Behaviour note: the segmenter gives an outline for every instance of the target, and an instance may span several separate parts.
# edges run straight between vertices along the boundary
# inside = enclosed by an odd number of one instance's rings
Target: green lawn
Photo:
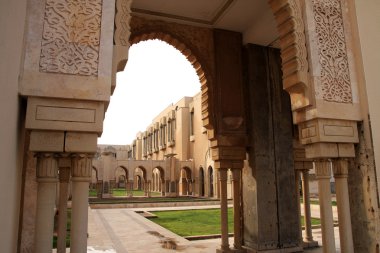
[[[89,197],[97,197],[97,191],[92,189],[90,189],[89,192]]]
[[[310,202],[311,205],[319,205],[319,201],[316,199],[311,199]],[[336,201],[332,200],[331,202],[332,206],[337,206],[337,205]],[[300,203],[303,203],[303,198],[301,196],[300,200]]]
[[[312,225],[320,225],[321,223],[320,224],[320,219],[316,218],[312,218],[311,221]],[[304,226],[304,218],[305,217],[301,216],[301,225]]]
[[[111,194],[115,197],[126,197],[127,195],[126,190],[123,188],[119,188],[117,189],[113,189],[113,194]],[[145,196],[145,195],[144,191],[138,190],[133,190],[133,196],[138,197]],[[97,191],[95,190],[90,189],[89,192],[89,197],[97,197]],[[151,196],[153,197],[157,196],[161,196],[161,193],[157,192],[151,192]]]
[[[113,189],[113,196],[117,197],[122,196],[127,196],[127,193],[125,189],[123,188],[119,188],[117,189]],[[141,190],[133,190],[133,196],[145,196],[145,192]],[[161,193],[157,192],[151,192],[151,196],[161,196]]]
[[[66,243],[66,247],[70,247],[70,240],[71,224],[71,211],[73,211],[69,208],[68,210],[67,208],[67,215],[68,213],[67,222],[67,228]],[[55,234],[53,237],[53,247],[54,249],[57,248],[57,237]],[[55,226],[56,228],[56,225]]]
[[[181,236],[207,235],[212,234],[220,234],[220,209],[206,209],[202,210],[192,210],[170,211],[165,211],[151,212],[159,217],[157,218],[150,219],[154,222]],[[233,232],[233,217],[232,208],[229,208],[228,213],[228,221],[229,232]]]
[[[153,218],[150,220],[169,230],[181,236],[209,235],[214,234],[220,234],[220,209],[206,209],[202,210],[190,210],[168,211],[163,211],[151,212],[157,216],[157,218]],[[228,221],[229,233],[233,233],[233,209],[229,207],[228,212]],[[312,218],[312,225],[320,225],[320,220],[318,219]],[[301,217],[301,223],[303,226],[303,217]]]

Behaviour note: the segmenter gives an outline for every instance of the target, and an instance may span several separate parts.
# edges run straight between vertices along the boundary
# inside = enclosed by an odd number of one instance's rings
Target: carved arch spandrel
[[[281,52],[283,77],[283,83],[284,89],[288,91],[291,97],[292,111],[301,109],[311,105],[311,100],[310,96],[311,92],[309,84],[309,69],[307,57],[307,53],[305,31],[305,27],[302,14],[303,10],[301,0],[268,0],[270,7],[271,7],[276,20],[279,36]]]
[[[196,71],[201,85],[202,99],[202,114],[203,126],[208,129],[212,129],[214,125],[211,100],[212,94],[211,88],[215,76],[214,63],[214,57],[213,36],[212,29],[166,22],[155,20],[150,20],[134,16],[133,15],[130,24],[131,29],[130,44],[132,45],[142,41],[157,39],[164,41],[174,47],[181,52],[192,65]]]

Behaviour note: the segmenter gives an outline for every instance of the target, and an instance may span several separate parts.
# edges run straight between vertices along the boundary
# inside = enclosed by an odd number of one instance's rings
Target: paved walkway
[[[220,208],[218,206],[202,206],[196,207],[178,207],[156,208],[111,209],[89,209],[89,225],[88,252],[95,253],[142,253],[149,252],[153,253],[178,252],[214,253],[220,244],[220,239],[189,241],[165,229],[136,213],[137,210],[144,211],[190,209]],[[318,241],[321,246],[321,233],[320,229],[313,230],[314,239]],[[337,248],[340,253],[339,245],[338,228],[335,229]],[[323,252],[321,248],[304,251],[307,252],[318,253]],[[233,238],[230,238],[230,245],[233,245]]]

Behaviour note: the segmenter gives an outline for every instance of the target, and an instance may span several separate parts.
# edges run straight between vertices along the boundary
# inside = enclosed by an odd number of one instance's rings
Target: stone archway
[[[212,33],[210,29],[204,28],[198,28],[190,26],[164,22],[155,20],[153,21],[133,16],[130,21],[131,33],[129,41],[131,45],[135,44],[142,41],[157,39],[165,42],[177,49],[193,66],[198,76],[201,85],[202,99],[202,103],[203,107],[202,112],[203,126],[209,129],[212,128],[212,120],[210,117],[210,104],[209,100],[212,95],[211,89],[214,78],[213,55],[209,55],[207,52],[212,51]]]

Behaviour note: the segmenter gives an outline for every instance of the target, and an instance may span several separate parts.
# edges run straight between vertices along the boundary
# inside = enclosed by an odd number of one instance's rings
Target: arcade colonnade
[[[123,70],[127,60],[130,43],[156,38],[163,40],[179,49],[193,65],[200,78],[202,94],[202,117],[211,145],[212,157],[220,179],[221,225],[222,238],[219,252],[246,251],[296,252],[302,250],[297,205],[289,211],[289,203],[297,203],[291,138],[292,124],[298,125],[299,142],[305,147],[305,157],[314,161],[319,184],[324,252],[334,252],[329,183],[331,161],[336,180],[341,245],[344,252],[353,252],[350,208],[355,211],[357,207],[350,205],[349,197],[366,197],[356,193],[349,196],[347,177],[351,159],[356,158],[354,144],[359,142],[357,122],[364,120],[364,132],[369,130],[359,102],[366,90],[360,86],[360,63],[354,60],[360,53],[358,41],[355,37],[355,11],[351,0],[269,0],[278,30],[278,41],[282,60],[277,49],[249,44],[243,46],[242,34],[238,32],[131,16],[131,0],[72,2],[61,0],[47,1],[29,0],[26,24],[25,45],[19,88],[20,95],[27,98],[26,127],[30,132],[29,150],[37,155],[37,179],[38,183],[35,246],[35,252],[51,252],[51,241],[55,196],[53,186],[60,176],[63,193],[67,182],[63,168],[70,168],[73,184],[73,211],[71,252],[86,252],[87,194],[92,166],[90,156],[96,152],[97,137],[101,134],[104,114],[115,86],[115,73]],[[234,194],[234,246],[229,246],[227,228],[227,169],[232,169]],[[376,245],[376,234],[356,225],[355,238],[367,237],[368,247]],[[67,7],[69,14],[63,12],[59,6]],[[73,22],[67,22],[71,17],[79,17]]]

